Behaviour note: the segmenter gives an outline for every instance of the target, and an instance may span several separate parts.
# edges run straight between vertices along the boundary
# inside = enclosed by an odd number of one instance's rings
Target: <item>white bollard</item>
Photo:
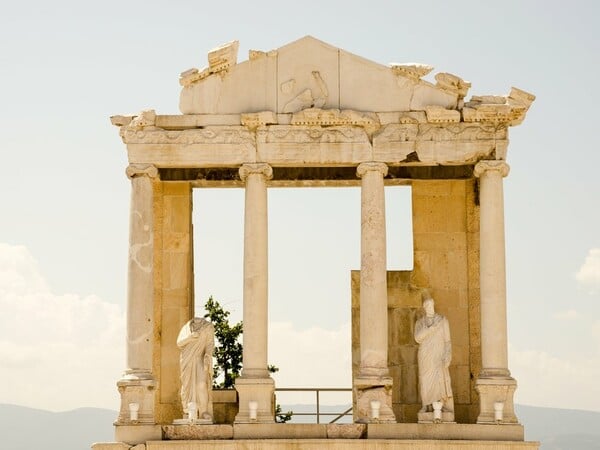
[[[494,402],[494,415],[495,421],[500,424],[503,420],[503,413],[504,403],[502,402]]]
[[[248,405],[249,411],[249,416],[250,420],[255,421],[257,420],[257,416],[258,402],[256,401],[249,401]]]
[[[139,408],[140,407],[139,403],[129,403],[130,420],[132,421],[136,421],[138,420],[138,416]]]
[[[371,402],[370,400],[371,414],[371,418],[374,420],[378,420],[380,415],[380,412],[381,402],[377,400],[372,400]]]

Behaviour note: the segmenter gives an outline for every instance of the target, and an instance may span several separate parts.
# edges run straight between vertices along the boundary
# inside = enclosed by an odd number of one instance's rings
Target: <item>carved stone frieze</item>
[[[350,126],[335,126],[327,127],[294,125],[275,125],[257,130],[257,141],[265,143],[295,143],[299,144],[306,143],[369,143],[369,139],[367,134],[362,128]]]
[[[218,47],[208,52],[209,72],[214,73],[226,70],[237,63],[237,57],[239,46],[239,41],[235,40]]]
[[[465,106],[462,111],[464,122],[479,122],[502,123],[510,123],[516,120],[522,119],[527,109],[521,106],[513,107],[507,104],[481,104],[477,105],[473,102],[469,102],[469,107]]]
[[[184,145],[195,144],[255,144],[255,135],[245,127],[241,126],[212,126],[200,129],[174,130],[152,129],[154,130],[137,130],[126,127],[121,128],[121,135],[125,144],[180,144]]]
[[[401,64],[395,63],[391,63],[390,66],[392,70],[396,75],[400,75],[411,79],[417,81],[424,76],[430,73],[434,68],[429,65],[417,63],[405,63]]]
[[[456,123],[460,122],[460,112],[456,110],[451,110],[438,106],[426,106],[425,109],[427,117],[428,122],[433,123]]]
[[[376,130],[380,127],[380,122],[376,113],[362,112],[351,110],[326,109],[315,108],[305,109],[292,115],[291,125],[313,125],[328,126],[351,125],[364,127],[369,134]]]
[[[271,111],[264,111],[255,113],[241,114],[241,124],[245,126],[251,130],[254,130],[260,126],[270,125],[278,123],[277,115]]]
[[[507,129],[501,127],[497,135],[497,127],[492,124],[470,124],[458,123],[449,125],[421,124],[419,126],[418,141],[465,141],[492,140],[504,137],[502,131]]]
[[[312,71],[312,76],[318,88],[318,92],[314,92],[310,89],[304,89],[284,105],[283,109],[283,113],[294,113],[307,108],[319,108],[325,105],[329,96],[328,88],[319,71]],[[280,88],[283,93],[291,92],[296,84],[295,79],[291,79],[281,84]]]
[[[391,124],[387,125],[378,133],[373,138],[373,144],[407,142],[411,142],[416,140],[419,132],[419,125],[416,123],[403,123],[399,124]]]
[[[466,122],[489,122],[503,124],[507,124],[512,126],[520,124],[523,120],[527,111],[534,100],[535,96],[524,91],[513,87],[508,96],[473,96],[463,109],[463,120]]]
[[[188,86],[196,82],[208,77],[211,73],[208,67],[206,67],[201,70],[194,68],[185,71],[180,74],[179,82],[181,86]]]

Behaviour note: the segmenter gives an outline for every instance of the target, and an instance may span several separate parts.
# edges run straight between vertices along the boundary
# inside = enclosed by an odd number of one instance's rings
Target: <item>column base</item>
[[[480,403],[480,412],[476,422],[479,424],[517,424],[519,423],[514,411],[514,404],[513,399],[517,384],[516,380],[510,376],[506,377],[484,377],[480,376],[475,383],[475,390],[479,393]],[[503,402],[502,420],[496,420],[494,406],[496,402]]]
[[[146,379],[134,378],[127,375],[116,383],[121,397],[119,415],[114,425],[152,425],[155,423],[154,414],[154,393],[155,383],[153,379]],[[131,420],[130,403],[137,403],[139,407],[137,420]]]
[[[275,409],[274,400],[275,384],[273,378],[246,378],[242,376],[235,379],[235,388],[238,394],[239,404],[239,411],[235,418],[234,423],[275,423]],[[258,407],[256,419],[250,419],[249,401],[257,402]]]
[[[356,407],[354,411],[354,422],[359,423],[396,423],[396,419],[392,409],[392,389],[393,383],[392,378],[388,376],[376,377],[359,376],[353,379],[354,398],[356,402]],[[379,414],[379,418],[373,418],[371,403],[373,401],[378,401],[380,406]]]

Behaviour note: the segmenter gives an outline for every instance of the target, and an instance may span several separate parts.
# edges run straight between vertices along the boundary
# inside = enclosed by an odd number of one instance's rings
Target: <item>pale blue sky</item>
[[[510,365],[520,384],[516,401],[537,405],[599,410],[600,338],[600,258],[589,251],[600,246],[600,156],[596,120],[600,68],[599,7],[596,1],[511,1],[372,2],[186,2],[182,1],[24,2],[4,5],[0,21],[0,235],[0,331],[0,368],[9,380],[0,391],[0,401],[57,409],[84,406],[117,407],[114,383],[123,367],[119,315],[125,304],[129,194],[125,148],[107,117],[153,107],[160,114],[178,114],[179,72],[205,65],[207,50],[235,38],[240,41],[239,60],[245,60],[249,48],[269,50],[308,34],[379,63],[418,61],[472,81],[471,94],[505,94],[514,85],[538,96],[523,125],[511,129],[508,161],[512,168],[505,187]],[[347,268],[358,267],[358,190],[271,191],[271,318],[282,331],[293,329],[299,342],[307,342],[312,324],[344,350],[348,312]],[[238,311],[241,288],[241,226],[242,190],[196,194],[198,215],[202,211],[221,220],[217,225],[196,217],[196,225],[233,256],[224,259],[214,248],[214,267],[227,278],[203,271],[201,259],[196,262],[201,276],[215,284],[206,289]],[[89,336],[73,324],[82,319],[108,340],[98,343],[96,393],[82,387],[66,400],[38,388],[27,377],[33,367],[61,377],[64,358],[81,349]],[[90,361],[69,368],[74,384]],[[27,332],[25,324],[34,317],[44,324],[37,332]],[[303,382],[279,373],[279,385]],[[588,277],[576,279],[589,254]],[[403,241],[396,241],[390,253],[401,252]],[[10,389],[11,379],[27,389]],[[393,224],[407,226],[400,213]],[[39,352],[49,355],[58,355],[38,362]],[[199,282],[202,303],[207,283]],[[108,341],[114,346],[109,353],[102,350]],[[315,250],[329,249],[315,258]],[[70,304],[59,316],[60,306]],[[62,326],[70,332],[55,333]]]

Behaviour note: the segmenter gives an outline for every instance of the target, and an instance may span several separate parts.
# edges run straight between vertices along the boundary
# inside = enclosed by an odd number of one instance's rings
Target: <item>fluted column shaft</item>
[[[247,378],[269,378],[267,367],[268,347],[268,225],[267,192],[266,181],[272,177],[272,170],[269,165],[261,163],[256,164],[244,164],[239,171],[240,177],[245,183],[244,253],[243,318],[244,331],[243,336],[243,368],[242,377]]]
[[[153,194],[152,179],[158,177],[158,172],[155,166],[146,166],[130,165],[125,172],[131,181],[130,223],[128,269],[127,322],[127,338],[125,379],[152,379],[152,343],[154,321],[153,314],[154,287],[153,270],[154,236],[153,211]]]
[[[384,177],[387,173],[388,169],[385,164],[376,162],[368,162],[358,165],[357,174],[361,179],[361,265],[360,288],[360,352],[361,356],[359,377],[377,377],[388,376],[389,372],[387,362],[388,345],[387,314],[387,275]]]
[[[474,173],[480,180],[480,291],[481,313],[481,340],[482,368],[481,377],[510,376],[508,368],[507,340],[506,292],[505,247],[503,184],[503,178],[509,174],[509,166],[503,161],[480,161],[475,167]]]

